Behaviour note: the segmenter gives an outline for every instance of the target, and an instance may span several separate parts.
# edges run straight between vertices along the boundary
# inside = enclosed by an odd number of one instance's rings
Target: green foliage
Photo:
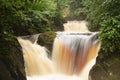
[[[55,3],[57,8],[56,7],[56,11],[55,16],[57,16],[53,18],[53,22],[55,22],[52,24],[58,27],[53,27],[52,30],[63,30],[63,27],[62,29],[63,25],[63,24],[65,21],[63,17],[64,17],[64,14],[66,14],[65,11],[66,7],[67,9],[69,5],[68,6],[69,2],[68,0],[54,0]]]
[[[114,0],[116,1],[112,0],[105,0],[107,1],[103,0],[85,0],[82,2],[84,6],[84,13],[87,14],[87,18],[90,24],[89,25],[89,29],[93,31],[101,29],[100,28],[100,26],[101,22],[109,17],[116,16],[120,14],[119,10],[120,10],[119,6],[120,4],[119,0]]]
[[[90,30],[93,31],[99,30],[99,28],[100,24],[99,24],[103,19],[105,17],[106,11],[104,6],[108,6],[104,3],[104,0],[87,0],[83,1],[84,8],[84,12],[87,16],[87,20],[89,21],[89,25],[88,25]]]
[[[1,20],[0,26],[2,27],[1,31],[3,32],[7,32],[17,35],[22,35],[34,33],[43,32],[49,30],[50,30],[50,26],[52,22],[52,18],[56,17],[56,3],[55,5],[54,1],[50,0],[36,0],[32,1],[28,0],[9,0],[11,1],[7,0],[2,0],[0,3],[0,16],[1,14],[0,22]]]
[[[71,0],[69,3],[69,9],[70,11],[68,17],[75,19],[85,19],[86,18],[86,14],[84,12],[83,6],[84,8],[82,1],[84,0]]]
[[[120,1],[118,0],[84,0],[83,2],[84,8],[83,8],[86,15],[87,13],[87,19],[89,23],[89,29],[92,31],[96,31],[96,30],[100,32],[99,36],[100,36],[102,43],[102,52],[107,54],[103,54],[106,55],[110,54],[115,53],[119,54],[120,52],[120,40],[119,42],[120,38],[120,21],[119,23],[120,19],[120,9],[119,4],[120,6]]]
[[[48,31],[51,31],[53,27],[51,27],[60,16],[61,18],[61,14],[57,13],[57,4],[53,1],[55,0],[0,0],[0,38],[1,36],[0,43],[1,41],[0,45],[1,49],[0,48],[0,53],[5,54],[11,53],[14,51],[10,51],[15,48],[11,46],[18,46],[17,40],[15,39],[17,35],[18,36],[27,35],[36,33],[40,33]],[[8,46],[5,46],[6,45]]]
[[[120,40],[119,42],[120,38],[120,15],[115,17],[110,17],[103,21],[101,24],[100,35],[99,33],[102,43],[102,50],[103,50],[108,54],[111,52],[115,53],[119,53],[120,48],[119,44],[120,46]]]
[[[57,5],[57,10],[61,12],[63,12],[63,10],[69,6],[70,1],[66,0],[55,0],[55,1]]]

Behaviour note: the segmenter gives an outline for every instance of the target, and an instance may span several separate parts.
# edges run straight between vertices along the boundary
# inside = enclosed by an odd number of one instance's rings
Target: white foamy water
[[[81,77],[73,76],[67,76],[59,74],[52,74],[48,75],[42,76],[37,76],[27,77],[27,80],[83,80],[79,78]]]
[[[89,32],[88,28],[86,27],[87,23],[86,21],[78,21],[74,20],[76,21],[67,21],[67,23],[63,24],[64,26],[64,31],[69,32],[69,31],[74,32]]]

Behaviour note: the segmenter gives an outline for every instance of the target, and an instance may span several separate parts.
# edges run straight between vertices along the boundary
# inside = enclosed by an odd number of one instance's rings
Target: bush
[[[87,14],[87,19],[89,23],[89,29],[92,31],[98,31],[100,32],[99,35],[102,42],[102,44],[101,49],[103,53],[107,53],[103,55],[106,55],[115,53],[119,54],[120,52],[120,40],[119,42],[120,38],[120,21],[119,23],[120,19],[120,9],[119,4],[120,6],[120,1],[118,0],[85,0],[83,1],[84,5],[83,3],[84,7],[84,13]]]
[[[120,51],[120,45],[119,47],[120,43],[120,40],[119,42],[120,38],[120,21],[119,23],[120,19],[120,16],[115,16],[117,17],[110,17],[103,21],[101,24],[100,35],[99,33],[102,43],[102,50],[106,51],[104,52],[108,54],[111,53],[115,52],[113,53],[119,53]]]

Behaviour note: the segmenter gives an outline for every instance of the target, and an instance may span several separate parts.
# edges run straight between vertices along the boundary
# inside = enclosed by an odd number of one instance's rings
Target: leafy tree
[[[111,53],[115,53],[114,54],[118,53],[119,55],[120,51],[120,45],[119,47],[120,43],[120,40],[119,42],[120,38],[120,21],[119,23],[120,19],[120,14],[119,16],[111,17],[110,17],[106,19],[102,22],[101,22],[100,26],[101,25],[100,31],[100,35],[99,33],[102,43],[102,49],[106,54],[107,52],[107,55]]]
[[[120,47],[116,45],[120,45],[120,41],[119,43],[120,37],[120,21],[119,23],[120,17],[120,9],[119,4],[120,6],[120,1],[118,0],[84,0],[83,3],[84,7],[84,11],[86,15],[87,13],[87,20],[88,20],[90,24],[89,25],[90,30],[94,31],[99,30],[100,34],[99,33],[102,43],[102,51],[106,53],[106,54],[115,53],[120,53]]]
[[[70,17],[72,19],[76,19],[80,20],[81,19],[85,19],[86,17],[86,15],[84,11],[83,12],[84,8],[83,10],[84,6],[82,2],[83,1],[85,0],[71,0],[69,3],[69,9],[70,11],[68,17]]]
[[[7,33],[9,32],[17,35],[22,34],[28,34],[32,33],[43,32],[49,30],[50,30],[50,23],[52,22],[52,18],[54,18],[56,13],[56,3],[55,5],[54,1],[50,0],[32,0],[34,1],[26,0],[9,0],[11,1],[7,0],[1,0],[0,5],[1,5],[0,8],[1,12],[0,15],[2,15],[0,19],[1,21],[0,25],[2,26],[4,30],[1,31],[3,32],[7,32]]]
[[[66,20],[62,17],[64,17],[65,9],[68,8],[69,4],[69,1],[67,0],[54,0],[54,2],[55,2],[57,7],[56,12],[56,17],[54,19],[54,24],[59,27],[57,27],[58,29],[56,30],[64,30],[60,28],[62,26],[63,28],[63,24],[65,21]],[[54,28],[55,28],[55,27],[54,26]]]

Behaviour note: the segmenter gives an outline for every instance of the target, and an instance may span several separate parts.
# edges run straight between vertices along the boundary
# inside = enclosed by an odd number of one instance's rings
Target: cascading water
[[[54,41],[52,54],[51,58],[48,58],[47,55],[45,47],[43,47],[41,46],[36,43],[38,35],[34,36],[35,40],[34,41],[32,37],[32,41],[23,39],[24,38],[19,37],[17,38],[22,47],[24,59],[25,61],[25,67],[27,76],[27,80],[88,80],[89,72],[95,63],[98,52],[99,51],[100,43],[97,36],[97,32],[90,32],[84,27],[84,32],[83,29],[79,31],[78,26],[76,28],[78,32],[70,32],[73,30],[70,30],[69,26],[67,27],[68,24],[66,24],[65,32],[58,32],[56,33],[57,35]],[[74,24],[73,26],[75,27]]]

